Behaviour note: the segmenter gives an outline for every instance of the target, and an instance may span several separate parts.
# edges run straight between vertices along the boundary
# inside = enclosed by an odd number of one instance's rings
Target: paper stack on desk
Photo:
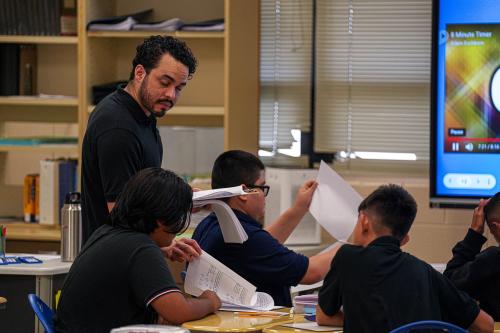
[[[224,241],[227,243],[244,243],[248,238],[248,236],[231,208],[225,202],[218,199],[241,195],[245,195],[250,194],[244,191],[242,185],[234,187],[193,192],[193,207],[200,207],[209,205],[216,215],[223,235]]]
[[[273,308],[274,302],[271,296],[265,293],[256,291],[256,287],[204,251],[201,256],[189,264],[184,285],[185,292],[194,296],[200,296],[204,290],[212,290],[218,295],[222,302],[238,306],[260,311],[267,311]]]

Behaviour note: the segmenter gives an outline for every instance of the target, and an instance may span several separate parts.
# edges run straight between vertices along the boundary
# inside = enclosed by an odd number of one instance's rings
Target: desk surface
[[[250,317],[240,317],[237,312],[219,311],[200,320],[198,320],[185,323],[181,326],[192,331],[217,332],[262,332],[263,328],[274,326],[281,324],[293,322],[293,315],[286,315],[279,318],[260,317],[257,315]]]
[[[38,264],[18,264],[0,265],[0,274],[13,275],[50,275],[63,274],[68,272],[73,262],[62,262],[59,255],[50,255],[28,254],[9,254],[8,252],[7,256],[34,256],[44,261]]]
[[[295,329],[293,328],[276,325],[277,326],[268,327],[263,329],[263,333],[312,333],[314,332],[309,330]],[[293,322],[298,323],[304,322],[306,321],[303,316],[304,315],[294,315],[294,319]],[[500,333],[500,322],[495,322],[494,327],[494,332],[496,333]],[[326,333],[331,332],[329,333],[336,332],[343,332],[341,331],[329,331]]]
[[[294,328],[278,325],[270,327],[267,327],[263,329],[263,333],[314,333],[313,331],[309,330]],[[303,323],[310,322],[305,319],[303,314],[297,314],[293,315],[293,323]],[[329,331],[324,331],[321,333],[342,333],[342,330],[331,330]]]

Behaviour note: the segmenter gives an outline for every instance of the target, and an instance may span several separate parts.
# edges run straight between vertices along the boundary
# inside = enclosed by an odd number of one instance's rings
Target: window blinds
[[[315,151],[320,152],[347,151],[414,153],[419,160],[428,160],[429,152],[430,82],[431,32],[431,0],[410,1],[406,0],[317,0],[316,112]]]
[[[310,110],[312,35],[312,0],[261,0],[261,34],[260,51],[261,55],[260,76],[261,89],[260,108],[260,147],[275,152],[280,148],[289,148],[293,140],[290,129],[310,130]]]

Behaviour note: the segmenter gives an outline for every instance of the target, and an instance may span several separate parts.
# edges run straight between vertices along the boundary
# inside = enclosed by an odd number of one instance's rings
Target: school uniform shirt
[[[109,332],[113,328],[134,324],[151,324],[156,322],[157,314],[151,306],[151,302],[161,295],[172,292],[180,292],[171,275],[165,259],[160,249],[147,234],[137,232],[132,230],[103,225],[94,232],[72,265],[63,285],[61,296],[54,321],[56,332]]]
[[[108,220],[109,214],[107,202],[115,202],[127,181],[140,170],[150,167],[160,167],[163,155],[163,148],[161,140],[156,124],[156,118],[152,115],[148,117],[140,106],[129,93],[120,87],[113,93],[105,97],[96,107],[90,116],[82,145],[82,178],[81,182],[82,194],[82,242],[85,243],[92,233]]]
[[[233,244],[225,243],[222,234],[216,215],[212,213],[208,216],[196,227],[192,238],[196,240],[202,249],[257,287],[258,291],[265,292],[271,295],[276,305],[292,307],[290,292],[290,286],[296,286],[306,273],[309,262],[308,258],[300,254],[295,253],[279,243],[276,239],[263,229],[261,224],[249,216],[237,210],[233,210],[248,236],[248,240],[241,244]]]
[[[421,320],[442,320],[467,329],[473,322],[480,311],[476,302],[465,293],[460,291],[446,278],[426,263],[407,253],[401,251],[398,239],[390,236],[384,236],[375,240],[365,247],[350,245],[342,246],[332,261],[330,270],[319,293],[319,305],[325,314],[331,316],[336,314],[343,305],[345,333],[386,333],[402,325]]]
[[[469,229],[464,239],[456,244],[452,251],[454,256],[448,263],[444,275],[448,277],[459,289],[464,291],[477,300],[483,310],[492,316],[495,321],[500,321],[500,248],[496,246],[489,247],[481,252],[481,248],[487,240],[484,236],[471,229]]]

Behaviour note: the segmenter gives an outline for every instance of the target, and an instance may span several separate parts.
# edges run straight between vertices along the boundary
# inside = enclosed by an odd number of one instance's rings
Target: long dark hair
[[[173,172],[156,167],[141,170],[127,182],[117,200],[116,204],[110,214],[110,224],[116,226],[133,229],[140,232],[149,234],[157,228],[157,221],[164,225],[170,233],[178,233],[186,230],[189,224],[192,205],[192,190],[190,186]]]

